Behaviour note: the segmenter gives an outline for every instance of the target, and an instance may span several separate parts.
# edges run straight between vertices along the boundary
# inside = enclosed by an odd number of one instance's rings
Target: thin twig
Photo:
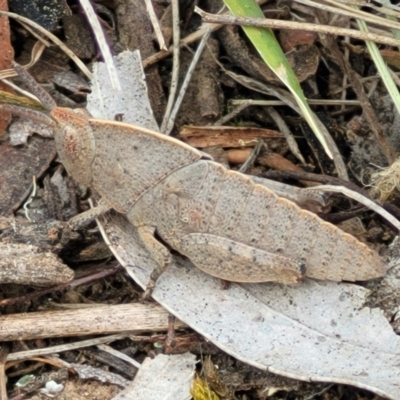
[[[281,171],[271,170],[262,174],[262,176],[268,179],[288,179],[307,180],[321,183],[328,186],[333,185],[347,188],[352,191],[358,193],[365,198],[373,202],[376,202],[370,195],[368,191],[364,189],[359,187],[355,184],[349,181],[344,180],[336,177],[306,172],[292,171]],[[399,209],[390,203],[388,202],[382,204],[382,206],[385,210],[396,218],[400,220],[400,214]],[[301,190],[307,190],[305,188]]]
[[[209,30],[213,32],[219,29],[224,26],[221,24],[213,24],[203,23],[199,29],[182,39],[180,43],[180,47],[186,46],[200,39],[204,36],[205,32]],[[152,55],[144,60],[143,61],[143,68],[146,68],[169,56],[173,51],[173,46],[170,46],[167,51],[161,51]],[[261,5],[267,2],[269,0],[260,0],[257,4]],[[226,13],[227,15],[230,13]]]
[[[0,78],[2,82],[20,94],[21,94],[25,97],[27,97],[35,101],[39,104],[40,104],[40,100],[34,95],[28,91],[24,90],[17,85],[7,79],[2,79]]]
[[[357,5],[361,7],[367,7],[372,9],[377,13],[396,18],[400,17],[399,12],[400,8],[398,6],[390,4],[390,0],[374,0],[375,3],[378,3],[382,5],[379,7],[370,3],[370,0],[366,0],[359,3]],[[392,20],[396,20],[394,19],[390,18]]]
[[[16,298],[4,299],[0,301],[0,307],[3,307],[16,304],[22,304],[42,296],[46,294],[51,293],[62,290],[67,290],[81,285],[90,283],[107,277],[117,273],[123,271],[122,267],[115,262],[112,266],[106,269],[89,275],[84,277],[78,278],[70,282],[54,287],[40,289],[25,295]]]
[[[347,75],[349,83],[352,85],[352,88],[356,95],[358,100],[360,100],[365,117],[369,125],[369,127],[375,136],[377,143],[386,157],[389,163],[393,162],[394,158],[394,153],[393,149],[389,144],[377,117],[376,112],[372,106],[371,102],[366,94],[359,75],[354,70],[350,64],[345,60],[334,37],[327,35],[324,39],[324,47],[329,48],[329,52],[327,52],[327,56],[341,68],[343,73]],[[321,11],[317,10],[316,13],[319,19],[323,22],[326,17]]]
[[[80,0],[80,3],[85,13],[91,27],[97,43],[99,47],[109,74],[110,80],[113,88],[117,90],[121,90],[121,87],[116,67],[108,45],[104,35],[104,33],[92,5],[89,0]]]
[[[390,68],[387,66],[389,72],[392,78],[397,86],[398,87],[400,88],[400,79],[396,73]]]
[[[54,35],[36,23],[27,18],[21,16],[17,14],[0,10],[0,15],[5,15],[18,21],[18,22],[22,21],[31,26],[46,36],[62,49],[75,63],[81,70],[90,80],[91,76],[91,73],[84,63],[59,39]]]
[[[303,4],[307,6],[312,7],[326,11],[347,16],[351,18],[359,18],[367,22],[386,28],[400,29],[400,25],[398,22],[392,21],[364,11],[359,10],[355,10],[351,7],[339,2],[336,0],[324,0],[325,4],[326,3],[332,4],[332,6],[327,5],[320,2],[321,1],[316,2],[311,0],[296,0],[297,3]]]
[[[311,181],[330,185],[345,186],[352,190],[357,192],[361,194],[366,197],[371,198],[366,190],[359,187],[355,184],[349,181],[340,178],[327,175],[313,173],[302,171],[297,171],[281,170],[279,171],[275,170],[271,170],[262,174],[262,176],[268,179],[295,179],[300,181],[303,180]]]
[[[211,29],[206,31],[199,44],[195,54],[189,67],[183,83],[178,97],[176,101],[164,133],[168,134],[171,132],[174,125],[176,116],[179,110],[188,87],[192,76],[199,59],[201,55],[205,45],[211,33]]]
[[[50,42],[37,33],[36,33],[34,29],[32,29],[29,25],[22,21],[19,21],[20,24],[34,37],[44,45],[47,47],[49,47],[51,46]]]
[[[305,398],[304,400],[313,400],[315,397],[320,396],[329,390],[333,385],[334,384],[329,384],[331,385],[328,385],[318,392],[313,394],[312,395]]]
[[[297,158],[297,159],[304,164],[306,163],[292,134],[289,128],[286,123],[280,115],[275,109],[271,107],[267,107],[267,111],[278,127],[280,132],[285,136],[286,140],[291,151]]]
[[[253,100],[244,100],[233,110],[213,123],[214,126],[219,126],[223,125],[235,117],[249,106],[252,105]]]
[[[178,86],[179,76],[180,54],[180,48],[179,44],[180,40],[180,29],[179,25],[180,21],[179,14],[179,4],[177,0],[172,0],[172,14],[173,36],[173,66],[170,89],[168,101],[161,127],[161,132],[167,134],[171,133],[168,131],[169,123],[171,116],[171,112],[173,108]]]
[[[344,57],[347,61],[349,60],[350,52],[349,48],[348,46],[344,46]],[[348,83],[348,79],[346,74],[343,74],[342,81],[342,88],[346,88],[346,87]],[[345,89],[343,89],[341,95],[341,100],[345,100],[347,97],[347,90]],[[345,36],[345,43],[350,43],[350,38],[349,36]],[[341,107],[341,111],[343,112],[345,108],[345,107],[343,104]],[[349,22],[348,20],[347,24],[348,28],[350,26]],[[318,22],[320,21],[315,21]]]
[[[249,167],[253,164],[259,153],[264,144],[264,141],[261,139],[259,139],[256,145],[251,153],[243,165],[240,167],[239,172],[244,173],[246,172]]]
[[[348,197],[353,199],[364,205],[370,209],[374,211],[393,225],[396,229],[400,231],[400,221],[394,217],[382,207],[358,192],[354,191],[343,186],[324,185],[326,186],[318,186],[305,189],[308,190],[314,190],[328,192],[334,192],[341,193]]]
[[[128,334],[115,334],[117,335],[112,335],[71,343],[43,348],[17,352],[11,353],[7,356],[7,362],[17,360],[28,359],[34,357],[69,351],[86,347],[97,345],[103,343],[108,343],[125,338]]]
[[[331,214],[323,214],[321,217],[326,221],[331,223],[335,225],[337,225],[343,222],[359,216],[359,215],[368,211],[370,210],[366,207],[364,206],[359,206],[352,209],[354,210],[348,211],[342,211]]]
[[[145,0],[146,8],[155,34],[160,48],[162,50],[168,50],[165,41],[159,22],[155,12],[153,4],[151,0]]]
[[[0,352],[0,399],[7,399],[7,390],[6,386],[7,382],[5,371],[5,365],[7,356],[9,351],[9,347],[6,343],[2,343],[1,345]]]
[[[23,66],[26,70],[29,70],[40,58],[42,54],[46,47],[44,43],[40,41],[37,41],[34,45],[31,52],[31,59],[29,63]],[[0,79],[7,83],[8,84],[5,80],[7,78],[18,76],[17,72],[13,69],[8,69],[0,71]],[[20,87],[18,90],[15,86],[14,88],[15,90],[23,94],[28,97],[33,96],[33,94],[29,95],[27,91],[23,91]],[[34,97],[32,97],[36,99],[38,98]],[[11,83],[10,86],[12,85]]]
[[[355,30],[325,25],[320,25],[309,23],[271,19],[252,18],[229,16],[231,15],[222,15],[210,14],[205,12],[196,6],[195,10],[202,18],[204,22],[213,23],[232,25],[239,25],[261,27],[275,29],[283,29],[308,31],[339,36],[348,36],[356,39],[375,42],[392,46],[400,46],[400,40],[368,32],[363,32]]]
[[[141,366],[141,364],[137,362],[137,361],[123,353],[117,350],[112,348],[111,346],[104,344],[98,344],[97,347],[99,349],[125,361],[137,368],[139,369]]]
[[[242,99],[232,99],[234,100],[229,100],[229,104],[234,105],[239,105],[244,104],[254,106],[277,106],[288,105],[284,101],[278,100],[264,100]],[[351,106],[359,106],[360,102],[357,100],[351,100],[329,99],[308,99],[309,104],[312,105],[338,106],[342,105]]]
[[[28,200],[23,204],[23,208],[25,213],[25,217],[30,221],[32,221],[30,217],[29,216],[29,211],[28,206],[33,200],[36,195],[37,188],[36,179],[36,178],[33,174],[32,184],[33,182],[33,188],[31,193],[29,196]]]
[[[215,59],[215,60],[224,72],[233,79],[242,85],[252,90],[254,90],[270,96],[275,96],[283,101],[300,115],[302,115],[300,110],[292,95],[284,89],[268,86],[263,83],[251,78],[237,74],[225,69],[219,61]],[[324,133],[324,135],[328,142],[333,155],[333,159],[339,176],[348,181],[348,173],[342,157],[336,144],[333,140],[326,127],[322,123],[318,117],[314,113],[314,117],[319,127],[320,131]]]

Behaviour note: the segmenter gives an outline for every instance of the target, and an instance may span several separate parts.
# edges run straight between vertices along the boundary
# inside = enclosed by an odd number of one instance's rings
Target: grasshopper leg
[[[100,201],[97,206],[79,214],[69,220],[64,228],[63,233],[61,239],[61,245],[65,244],[70,240],[71,232],[79,229],[87,225],[98,217],[111,209],[111,207],[103,201]]]
[[[183,237],[177,250],[188,257],[198,268],[209,274],[221,279],[230,281],[251,283],[262,282],[277,282],[292,285],[296,285],[300,283],[306,271],[304,263],[298,260],[281,255],[258,249],[233,240],[218,236],[205,233],[192,233]]]
[[[168,266],[171,262],[171,255],[168,249],[161,244],[154,236],[155,228],[150,226],[140,226],[137,228],[141,239],[146,248],[150,253],[156,261],[158,266],[153,271],[150,277],[150,280],[146,288],[145,292],[143,296],[143,300],[147,300],[151,295],[156,283],[158,279]]]

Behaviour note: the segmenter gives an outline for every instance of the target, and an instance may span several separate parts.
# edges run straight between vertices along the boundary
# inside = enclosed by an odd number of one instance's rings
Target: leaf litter
[[[400,367],[397,360],[399,353],[399,339],[379,309],[362,308],[370,291],[357,285],[324,283],[308,280],[299,288],[291,288],[270,284],[244,285],[232,284],[228,290],[222,291],[218,281],[202,273],[184,260],[174,256],[174,264],[159,280],[153,296],[168,310],[229,354],[254,366],[293,378],[313,381],[345,383],[370,390],[380,395],[393,399],[400,398]],[[155,263],[143,248],[133,228],[120,217],[108,217],[105,228],[116,256],[126,266],[128,273],[144,287]],[[112,119],[117,113],[107,117]]]

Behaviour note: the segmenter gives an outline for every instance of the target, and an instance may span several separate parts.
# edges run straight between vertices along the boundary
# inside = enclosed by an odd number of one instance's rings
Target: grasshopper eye
[[[64,152],[67,156],[71,158],[75,158],[79,156],[82,150],[82,147],[80,139],[78,134],[75,129],[72,129],[68,127],[66,127],[64,132],[63,145],[62,143]]]

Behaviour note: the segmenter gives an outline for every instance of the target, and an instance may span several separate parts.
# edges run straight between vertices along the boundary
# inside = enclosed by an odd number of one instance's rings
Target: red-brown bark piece
[[[269,129],[249,127],[235,127],[213,126],[206,126],[202,127],[196,126],[184,126],[180,132],[179,138],[193,147],[198,147],[202,148],[210,146],[215,146],[219,145],[225,147],[245,147],[254,146],[259,138],[264,139],[279,138],[283,138],[283,135],[277,131]]]
[[[11,63],[14,57],[14,51],[11,45],[10,36],[10,29],[8,17],[1,15],[0,18],[0,70],[3,70],[12,68]],[[11,114],[8,112],[0,112],[0,136],[4,133],[7,127],[11,120]],[[7,0],[0,0],[0,10],[4,11],[8,11],[8,5]],[[8,86],[2,82],[0,82],[0,90],[6,91],[12,93],[13,93],[12,89]]]

